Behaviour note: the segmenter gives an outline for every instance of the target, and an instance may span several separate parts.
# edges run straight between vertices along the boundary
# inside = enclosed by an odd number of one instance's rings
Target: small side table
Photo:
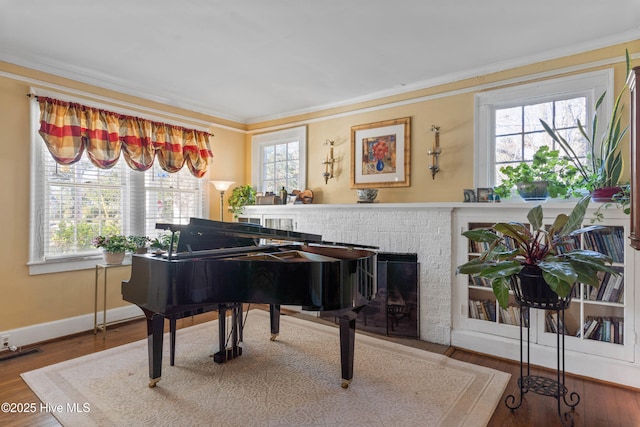
[[[97,264],[95,268],[94,297],[94,335],[97,334],[98,329],[103,330],[103,339],[106,339],[106,332],[107,322],[106,318],[107,308],[107,283],[108,270],[112,268],[131,266],[130,262],[126,263],[118,264]],[[103,316],[102,323],[98,324],[97,318],[98,308],[98,286],[100,281],[99,278],[102,272],[103,298]]]

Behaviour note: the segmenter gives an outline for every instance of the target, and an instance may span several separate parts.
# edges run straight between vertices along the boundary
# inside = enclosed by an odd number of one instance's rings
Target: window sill
[[[52,261],[33,262],[28,263],[29,269],[29,275],[35,275],[56,273],[81,270],[94,269],[97,264],[104,264],[104,259],[101,255],[92,257],[69,259],[63,259]],[[131,254],[127,253],[122,265],[126,265],[131,263]]]

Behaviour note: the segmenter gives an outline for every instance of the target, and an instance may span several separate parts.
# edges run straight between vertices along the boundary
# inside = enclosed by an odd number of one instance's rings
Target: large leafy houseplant
[[[250,185],[248,183],[247,185],[235,187],[232,191],[230,196],[228,199],[228,203],[232,211],[235,219],[241,214],[242,214],[244,206],[249,205],[255,204],[257,191]]]
[[[577,182],[578,174],[577,170],[566,157],[560,156],[559,150],[552,150],[547,146],[541,146],[533,156],[532,162],[522,162],[514,166],[505,166],[499,169],[503,177],[501,184],[494,188],[495,193],[501,197],[506,198],[510,196],[512,188],[517,187],[521,195],[524,196],[520,189],[534,183],[539,182],[546,182],[548,196],[554,198],[561,197],[565,198],[569,197],[574,193]]]
[[[479,256],[457,267],[457,273],[466,274],[482,277],[491,281],[492,289],[501,307],[507,307],[511,282],[525,267],[537,266],[541,271],[545,282],[554,293],[563,298],[568,296],[577,281],[597,288],[600,284],[598,272],[607,272],[615,275],[619,274],[611,267],[612,259],[608,256],[599,252],[576,248],[574,237],[585,232],[602,228],[597,226],[581,227],[590,199],[589,195],[579,201],[569,215],[559,214],[551,226],[547,229],[543,222],[543,211],[540,205],[534,207],[527,213],[528,225],[516,222],[497,223],[488,229],[476,229],[467,231],[462,234],[472,241],[487,243],[489,247]]]

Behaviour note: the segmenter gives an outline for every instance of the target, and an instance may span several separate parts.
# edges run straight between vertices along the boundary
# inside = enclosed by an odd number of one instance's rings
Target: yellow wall
[[[308,122],[308,140],[307,187],[316,193],[315,203],[353,203],[356,199],[354,190],[350,188],[350,126],[404,117],[411,117],[411,186],[404,188],[380,189],[378,200],[382,202],[461,201],[463,188],[473,188],[474,95],[482,85],[500,85],[503,81],[599,61],[623,57],[625,47],[633,54],[640,52],[640,41],[519,68],[366,103],[264,123],[244,125],[170,107],[74,82],[0,62],[0,73],[17,75],[21,78],[0,76],[0,177],[5,205],[0,211],[0,224],[5,242],[0,247],[0,332],[86,314],[93,311],[93,270],[30,276],[27,269],[29,233],[29,100],[26,96],[30,86],[22,77],[62,86],[212,123],[214,157],[208,179],[233,180],[239,185],[252,182],[250,167],[250,134],[281,127],[289,127]],[[428,169],[427,151],[433,142],[432,124],[441,126],[441,171],[433,181]],[[119,282],[128,278],[128,267],[110,271],[109,308],[122,306]],[[322,144],[328,139],[335,140],[336,178],[324,183],[322,162],[329,149]],[[211,219],[219,219],[219,193],[209,185]],[[624,62],[615,63],[616,94],[624,85]],[[389,106],[394,102],[415,100],[421,97],[434,97],[428,100],[396,106]],[[364,113],[363,109],[377,106],[383,108]],[[590,71],[597,68],[586,68],[579,72]]]

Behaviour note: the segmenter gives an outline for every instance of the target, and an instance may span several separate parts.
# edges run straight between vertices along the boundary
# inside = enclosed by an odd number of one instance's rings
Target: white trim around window
[[[306,158],[307,136],[307,126],[301,126],[292,128],[271,132],[254,135],[252,137],[252,185],[260,192],[264,191],[263,186],[263,164],[262,157],[264,147],[272,145],[281,144],[296,141],[299,143],[299,175],[298,179],[299,185],[299,190],[304,190],[306,187]]]

